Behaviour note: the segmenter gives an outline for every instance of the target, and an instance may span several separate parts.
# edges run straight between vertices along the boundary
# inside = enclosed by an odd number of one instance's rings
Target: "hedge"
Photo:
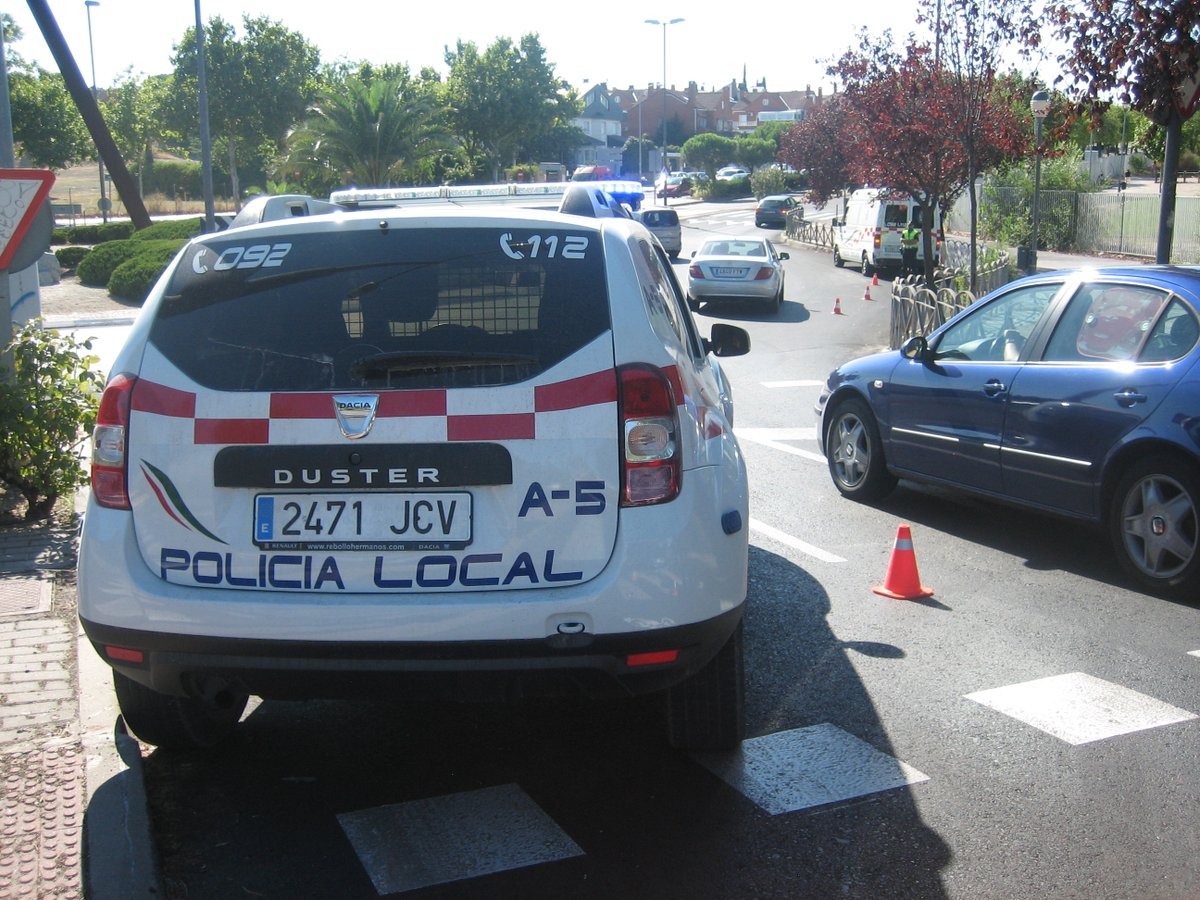
[[[161,239],[141,242],[136,255],[119,264],[113,271],[107,285],[110,295],[131,302],[141,303],[171,260],[186,243],[186,239]]]
[[[106,287],[114,269],[136,253],[140,242],[135,242],[127,239],[110,241],[99,244],[79,263],[76,272],[82,284],[93,287]]]
[[[60,265],[63,269],[70,270],[76,269],[80,262],[85,257],[91,252],[92,248],[87,246],[65,246],[55,251],[55,255]]]

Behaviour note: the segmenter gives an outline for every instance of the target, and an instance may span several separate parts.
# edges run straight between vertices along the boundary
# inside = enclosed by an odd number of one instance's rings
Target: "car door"
[[[1099,516],[1097,484],[1108,452],[1122,437],[1150,416],[1178,379],[1171,362],[1183,354],[1177,349],[1160,350],[1173,331],[1183,331],[1173,324],[1179,317],[1194,318],[1179,300],[1168,306],[1169,292],[1159,287],[1116,282],[1083,282],[1064,309],[1037,360],[1030,361],[1012,379],[1001,447],[1004,492],[1020,500],[1073,514]]]
[[[892,466],[925,477],[996,494],[1002,491],[1000,446],[1011,386],[1023,364],[1018,349],[1034,335],[1061,287],[1060,281],[1017,287],[967,311],[932,339],[929,357],[900,361],[888,386],[887,453]]]

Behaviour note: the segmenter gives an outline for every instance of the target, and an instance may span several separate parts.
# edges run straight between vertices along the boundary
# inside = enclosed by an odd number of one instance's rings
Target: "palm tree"
[[[321,98],[310,109],[306,120],[289,136],[287,165],[310,189],[349,185],[384,187],[414,180],[420,166],[453,146],[453,140],[443,126],[444,108],[437,101],[429,84],[411,80],[406,70],[375,78],[369,70],[351,73],[325,89]]]

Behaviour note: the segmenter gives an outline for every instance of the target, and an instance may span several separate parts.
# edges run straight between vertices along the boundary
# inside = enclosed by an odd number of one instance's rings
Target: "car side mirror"
[[[912,360],[926,360],[929,355],[929,348],[928,343],[925,337],[918,335],[908,339],[901,345],[900,352],[902,357]]]
[[[831,220],[831,227],[838,227],[842,224],[836,217]]]
[[[787,252],[780,252],[778,255],[781,260],[786,260],[790,259],[790,254]]]
[[[723,323],[713,323],[709,338],[703,340],[705,350],[714,354],[719,357],[728,357],[744,355],[750,351],[750,336],[744,328]]]

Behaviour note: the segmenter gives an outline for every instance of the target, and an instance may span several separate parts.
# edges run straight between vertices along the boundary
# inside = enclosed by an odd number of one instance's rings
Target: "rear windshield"
[[[397,228],[286,236],[230,235],[221,242],[189,246],[175,271],[152,327],[150,339],[175,365],[201,385],[223,391],[296,391],[377,388],[446,388],[515,383],[538,375],[610,328],[605,273],[599,240],[591,233],[547,230],[508,233],[486,228]]]
[[[662,210],[648,210],[641,213],[642,222],[648,227],[668,227],[678,225],[678,216],[674,211]]]

